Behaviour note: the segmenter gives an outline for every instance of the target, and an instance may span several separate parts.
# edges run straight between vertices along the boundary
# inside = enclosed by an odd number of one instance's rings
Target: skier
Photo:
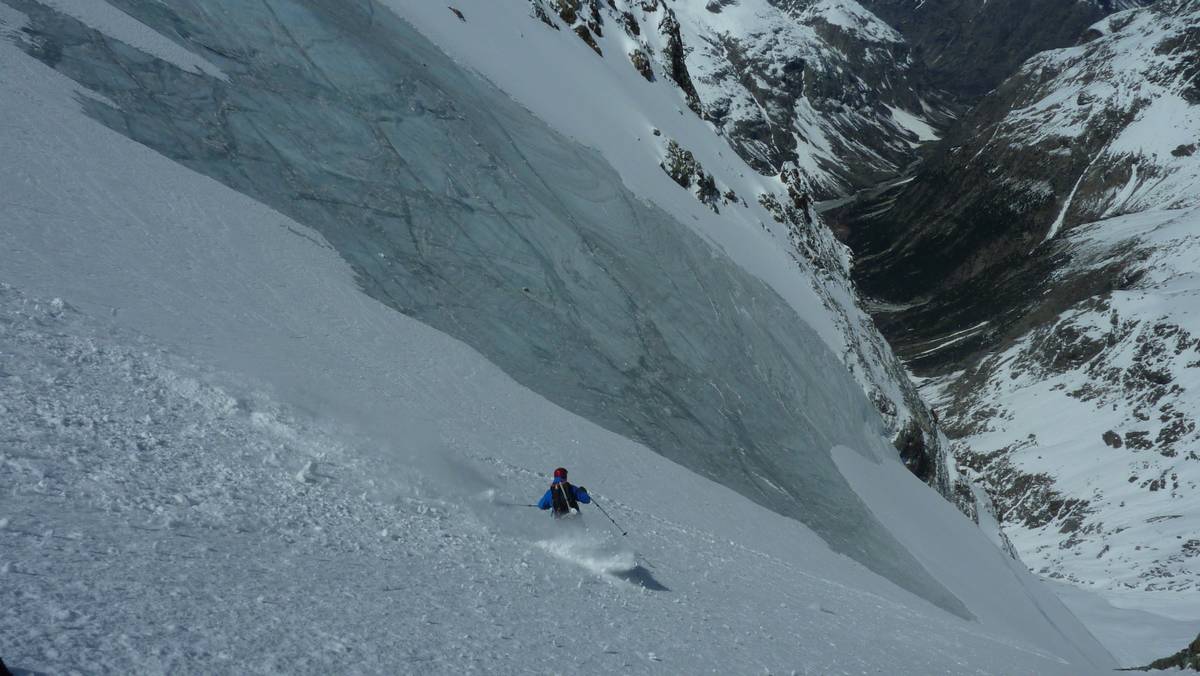
[[[552,483],[537,505],[542,510],[552,509],[554,518],[561,518],[579,513],[578,504],[589,504],[592,500],[583,486],[575,486],[567,481],[567,472],[565,468],[559,467],[554,470]]]

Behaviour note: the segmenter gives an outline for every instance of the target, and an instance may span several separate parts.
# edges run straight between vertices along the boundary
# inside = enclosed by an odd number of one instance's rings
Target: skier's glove
[[[578,489],[583,492],[586,493],[588,492],[586,488],[583,486],[577,486]]]

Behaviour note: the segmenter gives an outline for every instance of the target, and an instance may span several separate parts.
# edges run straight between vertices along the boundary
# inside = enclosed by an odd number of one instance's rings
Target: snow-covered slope
[[[184,2],[152,10],[138,3],[121,4],[142,21],[187,36],[230,79],[208,78],[189,70],[163,70],[134,49],[110,48],[107,35],[36,3],[20,4],[36,18],[26,41],[32,53],[110,98],[116,107],[95,103],[88,110],[108,125],[317,229],[353,264],[369,294],[474,346],[528,387],[612,430],[645,441],[658,451],[784,510],[817,492],[823,473],[794,459],[814,411],[791,410],[795,389],[815,377],[798,369],[799,333],[814,330],[867,394],[911,466],[948,496],[953,489],[925,410],[902,369],[856,302],[848,276],[848,255],[808,209],[799,175],[787,183],[753,173],[705,123],[688,112],[678,89],[646,82],[627,61],[601,58],[572,33],[529,16],[523,3],[459,3],[462,19],[442,6],[396,3],[395,8],[454,56],[489,78],[507,94],[497,106],[451,69],[430,70],[433,48],[390,33],[394,15],[331,3],[243,7]],[[567,148],[508,97],[600,154]],[[777,335],[760,316],[777,316],[785,305],[806,321]],[[786,501],[761,478],[791,471]],[[737,267],[708,266],[710,244],[721,248]],[[767,464],[750,469],[728,451],[733,448]],[[698,330],[729,338],[698,344],[689,336]],[[841,516],[813,516],[833,533]],[[686,247],[676,238],[685,230],[701,237]],[[739,295],[763,299],[751,313]]]
[[[480,1],[457,4],[467,21],[458,20],[435,6],[392,3],[393,8],[409,19],[456,60],[477,71],[559,131],[600,152],[634,193],[673,214],[687,214],[686,223],[766,283],[800,314],[851,373],[884,420],[889,435],[913,471],[967,511],[974,508],[955,479],[940,439],[932,433],[932,420],[905,371],[860,305],[849,277],[849,251],[835,239],[810,207],[805,174],[787,171],[783,181],[754,173],[707,124],[687,111],[687,97],[676,87],[646,82],[626,60],[601,57],[565,29],[555,30],[512,9],[510,5]],[[592,31],[592,41],[607,55],[626,47],[627,37]],[[682,191],[679,172],[672,174],[675,160],[671,145],[682,149],[695,167]],[[719,203],[704,201],[698,177],[706,177],[722,193],[739,197]],[[654,5],[663,18],[674,17],[665,6]]]
[[[914,146],[938,138],[929,121],[944,122],[942,95],[924,81],[911,62],[908,45],[900,35],[853,0],[824,0],[792,3],[748,0],[723,4],[717,13],[698,2],[675,4],[685,42],[693,48],[686,58],[705,114],[757,170],[774,174],[792,163],[801,169],[819,200],[889,180],[915,159]]]
[[[1090,673],[1109,665],[1105,653],[1050,594],[899,463],[877,413],[828,342],[840,331],[824,305],[844,278],[779,245],[825,242],[817,224],[775,237],[754,220],[722,219],[658,170],[641,170],[641,144],[587,150],[562,133],[575,119],[528,103],[529,111],[452,61],[382,7],[310,2],[124,4],[142,37],[132,43],[35,2],[2,0],[0,182],[5,188],[0,245],[3,365],[3,548],[5,659],[21,668],[120,672],[545,671],[855,670],[975,673]],[[545,485],[540,473],[561,462],[632,532],[618,544],[594,531],[573,548],[541,516],[501,502],[525,502]],[[627,387],[606,418],[566,375],[596,373],[591,390],[631,370],[633,384],[657,377],[679,396],[660,409],[653,388]],[[446,25],[425,22],[424,6],[395,9],[486,75],[474,32],[446,42]],[[142,49],[163,38],[187,48],[213,68],[184,69]],[[665,117],[658,125],[720,168],[718,146]],[[570,355],[591,350],[590,334],[621,368],[572,371]],[[741,447],[720,434],[730,420],[746,425]],[[595,571],[640,561],[621,581]],[[631,348],[622,327],[633,316],[643,338]],[[671,434],[695,446],[669,461]],[[722,406],[697,404],[699,391],[712,391]],[[689,380],[692,354],[709,363]],[[658,344],[670,346],[676,365],[662,362]],[[641,413],[659,427],[620,422]],[[697,431],[672,420],[686,410]]]
[[[379,306],[359,305],[347,269],[335,279],[319,276],[325,297],[344,295],[377,343],[371,348],[406,378],[388,383],[392,413],[392,434],[368,439],[348,418],[300,411],[234,377],[187,362],[108,320],[89,317],[62,300],[40,301],[0,286],[0,345],[5,357],[0,393],[8,431],[0,450],[0,475],[7,486],[0,514],[0,621],[7,665],[37,673],[395,673],[399,672],[582,673],[598,670],[637,673],[742,671],[1085,674],[1097,669],[1067,647],[1075,641],[1103,665],[1103,656],[1039,584],[1002,557],[963,519],[892,460],[873,463],[845,450],[848,476],[882,482],[905,513],[920,513],[938,527],[930,554],[974,566],[969,577],[999,584],[972,599],[979,624],[945,614],[832,553],[808,530],[567,413],[516,385],[467,348]],[[590,510],[587,530],[560,530],[541,515],[516,506],[542,491],[545,460],[548,454],[568,464],[631,535],[622,539]],[[267,230],[265,240],[310,274],[330,258],[316,246]],[[349,376],[344,393],[375,378],[337,358],[314,366],[339,368],[339,378],[312,378],[326,388]],[[1048,613],[1043,641],[1015,621],[1035,619],[1038,606]],[[284,331],[273,346],[298,345]]]

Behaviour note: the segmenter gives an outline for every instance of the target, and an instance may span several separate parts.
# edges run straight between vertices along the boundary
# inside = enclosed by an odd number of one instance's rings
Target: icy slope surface
[[[760,659],[768,669],[996,672],[1015,664],[1022,673],[1089,673],[1107,662],[1103,652],[1044,591],[994,569],[1005,562],[998,551],[948,538],[927,565],[940,578],[945,570],[982,571],[967,584],[946,574],[949,590],[977,622],[964,622],[829,549],[813,532],[550,403],[512,381],[478,353],[364,295],[345,261],[314,231],[101,126],[79,112],[97,99],[3,40],[3,183],[7,188],[0,265],[5,277],[46,298],[59,293],[84,312],[120,327],[82,319],[58,303],[39,311],[13,292],[5,292],[5,405],[16,425],[4,448],[6,565],[6,636],[20,636],[19,665],[60,671],[81,663],[116,671],[212,671],[224,656],[255,671],[395,671],[426,663],[430,670],[462,669],[481,653],[495,672],[541,671],[550,660],[545,643],[561,607],[593,620],[559,642],[568,652],[604,659],[614,651],[637,651],[627,670],[670,670],[654,658],[677,657],[680,671],[737,670]],[[547,465],[567,463],[638,537],[632,550],[596,543],[602,556],[642,553],[642,581],[670,588],[672,595],[644,595],[557,564],[539,543],[548,537],[527,513],[472,502],[487,490],[517,503],[541,492]],[[903,505],[913,524],[934,524],[925,534],[902,532],[903,546],[915,549],[962,520],[947,504],[934,500]],[[856,450],[877,476],[908,477],[889,449],[861,429]],[[880,527],[871,514],[896,508],[848,490],[821,493],[868,520],[853,533]],[[51,44],[5,3],[3,35]],[[898,553],[858,537],[848,541],[867,562]],[[852,395],[832,414],[841,419],[861,404]],[[163,344],[180,359],[156,356]],[[987,542],[970,527],[962,537]],[[856,599],[840,608],[825,599]]]
[[[110,98],[114,105],[88,100],[88,112],[125,134],[282,210],[317,229],[355,267],[360,284],[374,297],[471,344],[522,383],[561,405],[784,514],[805,521],[835,547],[950,610],[969,614],[875,522],[839,476],[826,451],[837,444],[884,450],[882,423],[868,399],[811,326],[776,293],[661,209],[637,199],[598,156],[556,134],[501,92],[461,70],[391,13],[371,14],[333,2],[200,5],[180,1],[176,19],[188,26],[193,39],[224,55],[257,52],[256,60],[221,62],[230,83],[168,68],[58,13],[31,6],[29,49],[43,57],[53,48],[56,68]],[[798,291],[811,322],[836,331],[798,267],[778,248],[759,246]],[[671,195],[679,188],[655,168]],[[17,238],[44,236],[17,229]]]
[[[555,129],[602,154],[631,192],[674,215],[745,269],[765,282],[810,325],[850,372],[884,419],[888,435],[905,451],[905,463],[948,498],[960,497],[929,415],[904,369],[860,306],[849,278],[849,254],[812,210],[804,173],[792,172],[786,186],[777,178],[758,175],[732,152],[726,139],[714,134],[712,126],[689,111],[686,98],[675,86],[659,81],[650,84],[620,55],[638,42],[608,23],[603,35],[588,33],[606,56],[600,56],[568,30],[552,28],[524,13],[522,2],[467,1],[458,4],[466,22],[434,4],[389,2],[388,6],[407,19],[463,67],[478,72]],[[670,142],[685,148],[723,193],[741,196],[728,204],[703,205],[691,189],[683,190],[662,169]],[[662,40],[655,25],[677,15],[665,3],[646,3],[653,11],[630,5],[630,13],[641,22],[643,41]],[[699,9],[680,5],[678,22]],[[763,208],[772,201],[777,209]]]

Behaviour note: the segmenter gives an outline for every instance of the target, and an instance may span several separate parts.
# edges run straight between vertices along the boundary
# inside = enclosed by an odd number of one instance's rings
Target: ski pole
[[[627,536],[627,532],[619,526],[616,522],[598,502],[597,503],[593,497],[593,503],[614,525],[617,529],[622,531],[622,536]]]

